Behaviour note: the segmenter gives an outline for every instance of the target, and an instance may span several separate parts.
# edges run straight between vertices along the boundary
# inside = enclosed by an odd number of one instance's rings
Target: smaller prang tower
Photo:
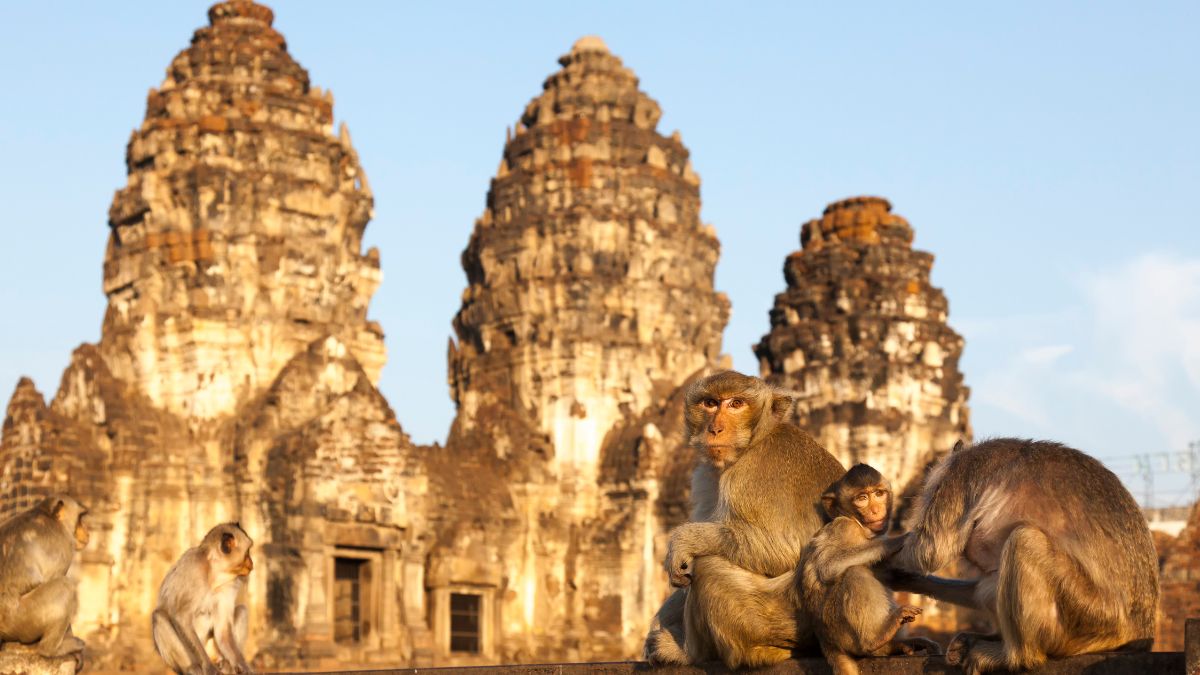
[[[859,461],[869,463],[891,479],[898,491],[921,476],[928,463],[960,440],[971,440],[966,388],[958,364],[965,341],[947,325],[948,303],[942,291],[929,283],[933,254],[911,248],[914,231],[905,219],[892,213],[889,201],[875,197],[856,197],[829,204],[822,216],[802,225],[800,250],[789,255],[783,267],[788,289],[776,296],[769,333],[755,347],[763,378],[796,392],[796,421],[848,466]]]

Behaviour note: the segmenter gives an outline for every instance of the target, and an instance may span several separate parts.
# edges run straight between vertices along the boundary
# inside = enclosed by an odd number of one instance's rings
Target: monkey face
[[[754,400],[740,393],[715,392],[700,398],[689,406],[688,416],[690,444],[702,452],[700,459],[708,462],[720,469],[736,461],[740,451],[749,445],[755,419]]]
[[[253,542],[238,523],[226,523],[217,526],[207,534],[202,545],[208,549],[208,555],[214,566],[221,573],[215,576],[218,585],[232,578],[247,576],[253,569],[253,562],[250,552]]]
[[[750,377],[733,371],[724,371],[705,378],[693,384],[687,393],[685,415],[688,443],[698,454],[698,460],[722,470],[736,461],[742,453],[767,435],[775,425],[786,417],[791,407],[791,398],[783,392],[776,390],[759,378]]]
[[[883,485],[875,485],[859,491],[852,497],[852,505],[857,519],[866,527],[876,534],[882,533],[887,529],[890,506],[890,491]]]
[[[85,548],[90,539],[90,534],[83,522],[83,516],[86,515],[87,511],[80,513],[80,514],[75,526],[74,533],[76,544],[76,549],[81,550]]]
[[[840,479],[830,486],[822,497],[823,508],[831,519],[841,516],[845,516],[855,519],[874,535],[881,534],[887,531],[892,508],[892,493],[889,483],[876,469],[861,463],[854,466]]]
[[[59,523],[64,530],[72,535],[75,542],[75,550],[82,550],[87,544],[89,540],[89,533],[82,520],[88,510],[73,498],[66,496],[51,496],[42,501],[40,507]]]

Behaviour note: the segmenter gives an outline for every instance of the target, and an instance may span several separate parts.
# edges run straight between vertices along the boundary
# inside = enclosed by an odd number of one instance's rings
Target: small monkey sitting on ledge
[[[812,618],[818,642],[835,675],[855,675],[860,671],[853,657],[924,653],[934,655],[942,653],[937,644],[924,638],[896,640],[895,635],[903,624],[913,621],[923,610],[914,606],[897,606],[890,592],[874,575],[870,566],[901,549],[905,537],[886,538],[892,509],[892,493],[889,482],[875,469],[865,464],[857,464],[822,495],[823,508],[832,520],[812,538],[802,553],[797,583],[802,605]]]
[[[253,542],[238,523],[223,523],[210,530],[198,546],[186,551],[167,573],[160,588],[158,606],[152,614],[152,629],[155,648],[168,666],[180,675],[216,675],[220,674],[249,675],[252,671],[243,654],[244,645],[248,635],[248,609],[237,602],[239,593],[253,567],[250,551]],[[215,644],[219,663],[208,654],[207,646],[210,640]]]

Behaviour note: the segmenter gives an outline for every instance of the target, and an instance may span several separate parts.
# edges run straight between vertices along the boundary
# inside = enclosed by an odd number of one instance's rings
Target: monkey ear
[[[962,439],[959,439],[953,447],[951,453],[955,453],[963,449],[965,445]]]
[[[63,517],[63,511],[66,505],[64,500],[60,498],[56,498],[51,508],[51,515],[56,519],[61,521]]]
[[[787,417],[792,408],[793,400],[791,395],[780,390],[775,390],[772,392],[771,411],[772,416],[781,421]]]
[[[834,505],[836,501],[836,493],[832,491],[828,491],[822,495],[821,499],[824,512],[831,519],[835,517],[834,510]]]
[[[226,555],[228,555],[235,549],[236,539],[233,534],[227,532],[222,534],[221,547],[222,552]]]

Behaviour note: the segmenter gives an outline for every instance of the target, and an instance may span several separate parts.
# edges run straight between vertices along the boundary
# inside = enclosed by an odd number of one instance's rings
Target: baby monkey
[[[875,468],[858,463],[822,495],[823,509],[832,520],[816,534],[803,551],[797,581],[803,606],[813,619],[815,632],[821,648],[835,675],[855,675],[860,672],[854,657],[924,653],[932,655],[941,654],[938,644],[924,638],[894,639],[902,624],[913,621],[922,611],[920,607],[896,605],[890,591],[872,574],[871,565],[897,552],[903,544],[904,537],[884,538],[889,526],[893,496],[889,483]]]

